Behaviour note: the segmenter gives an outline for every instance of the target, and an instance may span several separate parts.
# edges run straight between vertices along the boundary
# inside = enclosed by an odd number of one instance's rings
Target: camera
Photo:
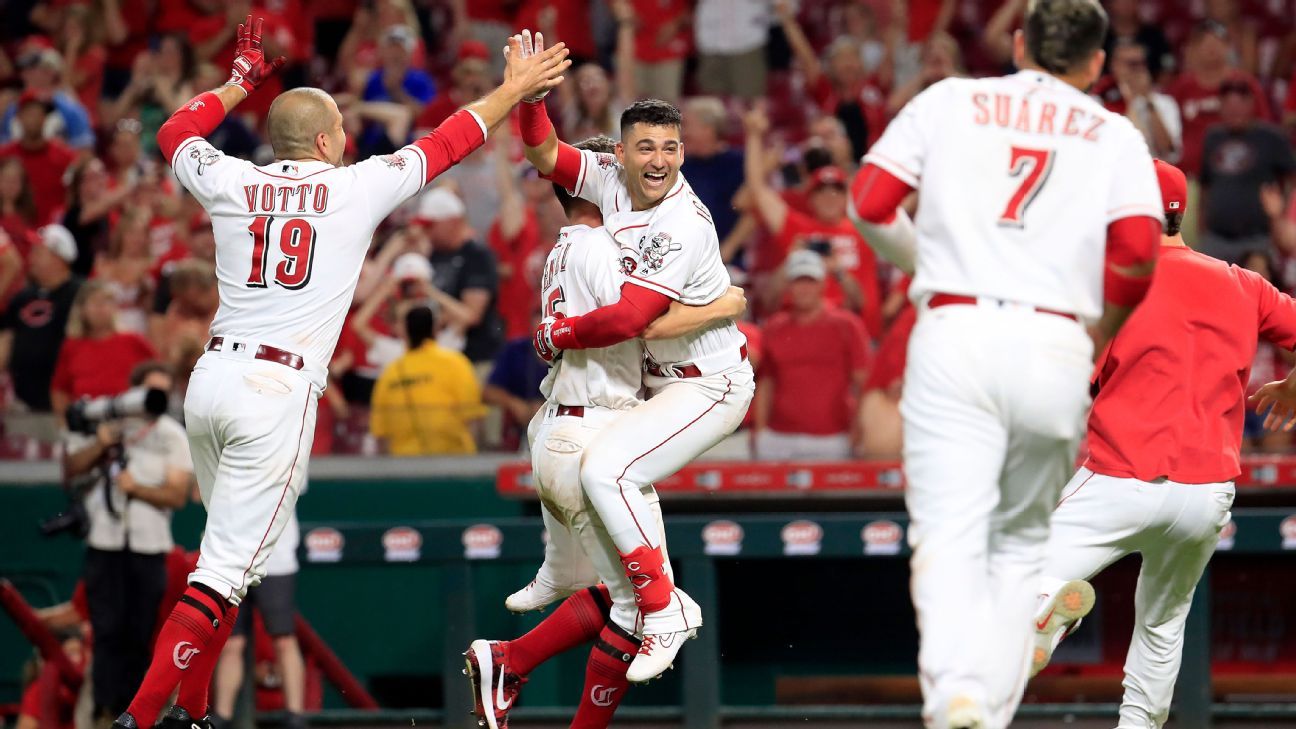
[[[821,256],[827,257],[831,255],[832,251],[832,245],[830,240],[821,238],[812,240],[805,245],[807,249]]]
[[[142,387],[132,388],[114,396],[81,399],[68,407],[65,414],[69,430],[85,434],[93,434],[101,422],[136,416],[159,416],[167,411],[168,403],[168,393],[162,389]]]
[[[69,497],[66,509],[62,512],[38,522],[41,535],[45,537],[50,537],[63,533],[67,533],[77,538],[85,538],[89,531],[90,524],[86,508],[79,498]]]

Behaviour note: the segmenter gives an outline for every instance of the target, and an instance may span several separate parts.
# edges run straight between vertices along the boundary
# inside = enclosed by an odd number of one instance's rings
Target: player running
[[[532,584],[507,599],[506,606],[515,611],[538,609],[566,594],[575,593],[537,627],[514,641],[475,640],[465,655],[480,722],[491,729],[505,728],[522,682],[533,669],[558,653],[595,640],[588,662],[585,688],[572,727],[605,728],[625,694],[627,669],[640,644],[634,592],[605,526],[588,505],[579,476],[586,445],[620,412],[641,405],[643,344],[635,338],[603,349],[572,351],[556,362],[541,387],[547,402],[528,427],[535,481],[548,534],[544,563]],[[619,248],[602,224],[598,207],[553,186],[572,225],[564,228],[548,257],[543,274],[541,299],[545,316],[576,316],[616,302],[623,282]],[[746,305],[739,288],[704,307],[675,305],[646,332],[649,337],[677,336],[741,314]],[[656,490],[649,484],[642,490],[654,516],[653,528],[665,546]],[[616,143],[605,136],[575,144],[574,148],[610,155]]]
[[[238,104],[286,61],[263,57],[260,19],[240,26],[232,76],[224,87],[195,96],[160,128],[157,142],[183,185],[205,207],[213,222],[220,304],[205,353],[194,369],[185,403],[186,421],[198,483],[208,513],[199,561],[188,588],[159,631],[150,667],[132,703],[113,725],[118,729],[150,727],[178,684],[179,699],[162,724],[187,729],[208,711],[207,692],[212,672],[247,589],[261,581],[266,561],[293,510],[311,449],[317,401],[374,229],[390,212],[435,177],[482,145],[489,130],[503,121],[520,99],[557,86],[569,64],[562,46],[523,58],[518,46],[508,53],[509,79],[491,94],[453,115],[432,133],[390,155],[341,167],[346,140],[342,117],[333,99],[318,89],[294,89],[278,96],[269,110],[266,129],[277,161],[261,167],[223,155],[203,138]]]
[[[1290,351],[1296,347],[1296,302],[1258,274],[1188,249],[1179,230],[1186,208],[1186,180],[1181,170],[1158,160],[1156,164],[1166,216],[1157,274],[1147,296],[1099,361],[1093,385],[1096,394],[1088,425],[1089,457],[1065,488],[1053,516],[1036,629],[1033,674],[1045,667],[1060,639],[1075,629],[1077,621],[1060,618],[1052,596],[1066,580],[1088,579],[1127,554],[1138,551],[1143,558],[1135,595],[1135,627],[1127,658],[1119,728],[1161,727],[1166,722],[1181,661],[1185,626],[1194,590],[1229,518],[1240,461],[1246,387],[1260,338]]]
[[[1109,338],[1145,294],[1151,280],[1162,216],[1154,169],[1143,138],[1127,120],[1102,108],[1084,92],[1102,71],[1106,15],[1096,0],[1036,0],[1027,6],[1023,29],[1014,37],[1015,74],[1000,78],[948,79],[932,86],[907,104],[869,153],[852,187],[852,213],[871,245],[905,269],[917,272],[909,291],[921,313],[910,340],[902,404],[913,597],[920,634],[919,666],[926,724],[937,729],[999,729],[1009,723],[1021,698],[1031,658],[1033,616],[1053,505],[1072,465],[1088,399],[1087,384],[1094,346],[1085,326],[1097,321],[1096,338]],[[913,189],[920,199],[915,222],[898,205]]]
[[[621,139],[614,156],[578,150],[559,141],[542,102],[538,99],[520,105],[521,130],[527,158],[543,175],[601,208],[605,225],[619,246],[626,280],[617,303],[580,316],[545,320],[536,332],[537,352],[550,361],[562,351],[606,347],[637,337],[675,301],[704,305],[724,295],[730,284],[710,214],[679,173],[683,158],[680,111],[660,100],[638,101],[620,116]],[[642,488],[675,472],[737,429],[754,393],[754,377],[746,356],[746,341],[732,321],[724,321],[686,336],[646,343],[647,364],[644,382],[652,394],[648,402],[615,418],[589,446],[580,474],[587,496],[610,533],[641,610],[643,642],[627,676],[631,682],[647,681],[667,669],[687,638],[693,637],[702,620],[701,608],[671,580]],[[538,34],[532,50],[530,33],[523,31],[522,50],[539,52],[544,43]]]

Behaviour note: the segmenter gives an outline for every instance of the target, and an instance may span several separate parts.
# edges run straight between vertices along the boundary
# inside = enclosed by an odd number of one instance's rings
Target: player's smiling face
[[[625,170],[627,188],[631,197],[633,210],[641,210],[649,208],[660,202],[675,185],[684,158],[680,127],[676,126],[664,126],[635,123],[624,135],[622,142],[618,144],[616,150],[618,158]]]

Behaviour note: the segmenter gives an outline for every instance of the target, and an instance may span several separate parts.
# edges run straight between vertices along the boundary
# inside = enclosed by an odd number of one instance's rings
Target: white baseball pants
[[[1228,523],[1235,490],[1232,483],[1184,484],[1162,479],[1152,482],[1106,476],[1081,468],[1065,489],[1053,515],[1047,562],[1041,584],[1041,603],[1069,579],[1089,579],[1129,553],[1141,552],[1142,562],[1135,595],[1135,626],[1125,666],[1124,691],[1118,729],[1159,729],[1167,719],[1182,656],[1185,625],[1195,588],[1216,546],[1220,531]]]
[[[1020,701],[1028,673],[1038,582],[1044,562],[1050,514],[1074,464],[1075,447],[1083,431],[1093,344],[1080,324],[1067,318],[1013,305],[986,304],[956,305],[923,310],[910,339],[901,410],[904,421],[904,466],[907,480],[906,503],[910,515],[911,589],[920,635],[919,666],[926,726],[945,729],[947,705],[954,698],[970,699],[985,711],[985,729],[1005,728]]]
[[[684,379],[651,378],[663,383],[642,406],[619,413],[588,446],[580,474],[587,495],[621,554],[629,554],[642,545],[654,549],[662,542],[653,532],[651,508],[642,493],[645,487],[670,476],[728,436],[740,425],[754,394],[754,378],[750,364],[744,361],[741,366],[720,374]]]
[[[626,575],[619,556],[606,528],[588,501],[580,479],[581,463],[587,447],[599,434],[604,426],[626,412],[586,406],[583,417],[558,416],[556,404],[545,404],[529,427],[532,452],[533,476],[543,505],[542,514],[549,537],[545,550],[545,557],[536,579],[552,588],[573,591],[601,582],[607,587],[613,603],[609,619],[628,632],[635,633],[639,630],[640,614],[635,602],[633,586]],[[643,488],[642,496],[648,504],[654,536],[660,540],[667,574],[671,574],[658,496],[652,486]]]
[[[185,420],[198,484],[207,515],[198,564],[189,582],[205,584],[237,605],[249,589],[264,577],[267,559],[294,512],[296,501],[305,482],[315,426],[317,403],[322,391],[299,371],[280,364],[252,358],[256,343],[234,350],[233,346],[203,354],[193,371],[185,401]]]

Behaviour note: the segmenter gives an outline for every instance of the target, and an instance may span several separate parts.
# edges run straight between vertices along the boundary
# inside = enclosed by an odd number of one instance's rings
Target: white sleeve
[[[1144,216],[1163,220],[1163,208],[1160,189],[1152,159],[1142,134],[1127,120],[1119,119],[1124,123],[1121,129],[1122,133],[1114,142],[1120,147],[1116,150],[1110,194],[1107,204],[1106,224],[1122,218]]]
[[[624,186],[621,180],[622,168],[614,155],[581,150],[581,163],[574,187],[568,191],[576,196],[598,205],[605,214],[618,211],[620,204],[618,197]],[[625,205],[628,210],[629,201],[625,200]]]
[[[413,145],[406,145],[392,154],[376,155],[355,164],[350,168],[356,178],[356,189],[366,196],[370,203],[372,222],[376,225],[407,200],[419,193],[427,181],[427,161],[423,151]]]
[[[171,167],[180,183],[204,206],[208,206],[225,196],[230,197],[243,194],[238,182],[243,172],[253,165],[248,161],[227,156],[202,137],[193,136],[181,143],[171,161]]]
[[[864,163],[876,165],[915,189],[919,187],[931,138],[931,129],[936,119],[935,114],[942,113],[940,101],[948,87],[948,81],[935,84],[911,99],[899,113],[887,126],[881,137],[869,150],[863,159]]]
[[[638,263],[633,273],[626,274],[628,282],[656,291],[676,301],[681,301],[685,296],[684,292],[694,272],[701,269],[708,240],[697,228],[676,220],[674,226],[669,219],[654,223],[647,232],[641,245]]]

